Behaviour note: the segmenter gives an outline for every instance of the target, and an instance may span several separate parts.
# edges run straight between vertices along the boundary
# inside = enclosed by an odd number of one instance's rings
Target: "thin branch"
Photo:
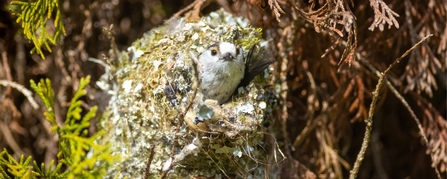
[[[196,6],[196,3],[197,5],[200,1],[203,5],[203,0],[196,0],[184,8],[180,10],[171,17],[166,21],[165,22],[165,23],[169,23],[173,21],[175,19],[179,18],[179,16]]]
[[[362,162],[364,158],[365,153],[369,143],[372,127],[373,117],[374,111],[379,94],[379,92],[385,81],[389,83],[386,79],[386,75],[390,70],[392,68],[397,64],[414,49],[427,39],[433,35],[428,35],[421,40],[404,53],[401,57],[397,58],[386,70],[378,75],[379,79],[375,89],[373,93],[373,97],[368,115],[368,119],[366,121],[366,128],[361,150],[360,150],[353,168],[350,172],[350,179],[356,178],[359,169]],[[415,120],[428,148],[430,152],[430,156],[433,158],[432,151],[428,144],[428,140],[423,129],[421,124],[414,113],[404,99],[403,104],[409,109],[410,113]],[[440,179],[440,173],[435,166],[435,171]]]
[[[150,175],[151,177],[150,167],[153,160],[153,158],[155,154],[155,148],[157,144],[154,144],[150,149],[150,155],[148,159],[145,172],[144,179],[149,179]]]
[[[13,81],[11,74],[11,73],[7,57],[7,53],[3,48],[4,44],[2,42],[0,45],[0,49],[2,58],[3,66],[5,72],[6,78],[9,81]],[[4,94],[6,96],[11,95],[12,90],[10,86],[6,86],[7,88]]]
[[[292,146],[295,148],[299,147],[304,141],[310,133],[314,129],[316,125],[319,120],[314,119],[315,109],[314,104],[311,104],[309,108],[310,108],[309,111],[307,118],[308,118],[306,124],[305,128],[302,131],[295,139]],[[312,75],[308,70],[306,73],[306,74],[308,77],[310,84],[310,91],[313,93],[309,96],[313,95],[316,99],[317,95],[317,89],[315,81]]]
[[[200,81],[198,75],[197,64],[198,60],[196,56],[191,52],[190,51],[190,56],[193,60],[192,61],[193,71],[194,69],[195,80],[193,80],[194,84],[192,85],[194,90],[188,101],[187,105],[184,111],[180,113],[179,119],[178,121],[178,125],[175,133],[178,133],[180,130],[182,124],[183,126],[184,119],[187,113],[192,106],[193,103],[198,91],[198,89],[200,85]],[[173,140],[173,144],[171,150],[170,157],[172,160],[174,153],[175,149],[177,146],[178,135],[175,135]],[[176,161],[172,161],[169,166],[167,170],[163,171],[161,177],[162,179],[166,178],[167,174],[172,168],[176,163]]]
[[[29,90],[27,89],[23,86],[22,85],[15,82],[4,80],[0,80],[0,85],[2,85],[8,87],[8,86],[12,87],[16,89],[24,95],[28,100],[33,108],[34,109],[38,109],[39,107],[39,106],[36,101],[35,101],[33,97],[33,93]]]

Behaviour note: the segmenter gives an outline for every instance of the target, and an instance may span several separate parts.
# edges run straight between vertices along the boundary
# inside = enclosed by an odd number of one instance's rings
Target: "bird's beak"
[[[227,53],[223,56],[223,60],[226,61],[230,61],[234,59],[234,56],[230,53],[229,52]]]

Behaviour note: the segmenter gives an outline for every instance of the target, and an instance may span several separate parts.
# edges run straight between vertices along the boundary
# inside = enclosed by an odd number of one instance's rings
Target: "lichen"
[[[183,19],[176,20],[148,32],[141,38],[137,40],[110,65],[114,72],[112,76],[116,81],[117,87],[111,90],[112,97],[110,101],[107,118],[102,119],[101,125],[109,131],[109,140],[115,153],[123,155],[123,160],[108,171],[110,177],[142,178],[147,174],[151,178],[159,178],[164,170],[168,170],[168,178],[181,178],[198,176],[211,177],[233,177],[242,178],[251,177],[255,178],[264,177],[264,165],[267,159],[266,154],[261,145],[265,129],[263,125],[264,121],[269,118],[272,106],[275,102],[273,91],[263,88],[269,81],[269,75],[261,75],[246,87],[238,89],[238,94],[234,96],[230,102],[220,105],[214,100],[202,101],[200,91],[195,90],[198,83],[193,63],[194,59],[209,46],[217,42],[224,41],[234,43],[242,47],[245,54],[253,45],[261,43],[261,29],[250,27],[248,21],[219,10],[195,22],[187,22]],[[205,106],[207,110],[198,113],[200,106]],[[151,164],[147,173],[148,159]],[[202,120],[196,120],[197,113]],[[176,163],[170,168],[172,162]],[[173,145],[177,146],[172,150]],[[266,74],[271,72],[266,70]]]

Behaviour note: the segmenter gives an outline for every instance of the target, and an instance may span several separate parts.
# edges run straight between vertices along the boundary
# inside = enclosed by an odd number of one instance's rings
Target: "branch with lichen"
[[[353,179],[357,177],[357,173],[364,158],[365,153],[369,143],[372,129],[373,118],[374,112],[379,94],[379,92],[383,85],[386,81],[386,75],[390,70],[392,68],[397,64],[415,48],[430,37],[433,35],[428,35],[408,50],[400,57],[395,60],[384,72],[380,73],[380,77],[373,93],[372,92],[373,96],[368,115],[368,119],[366,121],[366,126],[365,133],[363,141],[362,146],[359,152],[353,168],[350,172],[350,179]],[[433,160],[433,153],[428,143],[428,140],[422,127],[419,120],[415,116],[411,109],[412,117],[416,119],[420,132],[423,137],[432,158]],[[439,178],[441,178],[438,170],[435,166],[435,170]]]

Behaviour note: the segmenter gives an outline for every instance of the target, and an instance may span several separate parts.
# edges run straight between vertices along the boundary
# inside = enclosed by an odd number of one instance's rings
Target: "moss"
[[[261,76],[235,96],[232,101],[219,106],[214,100],[201,101],[200,92],[196,94],[196,76],[192,61],[209,46],[217,42],[224,41],[232,42],[244,48],[244,54],[254,45],[261,42],[261,29],[251,28],[246,19],[233,17],[221,9],[197,22],[187,22],[183,19],[179,19],[147,32],[141,39],[136,40],[127,52],[122,52],[120,57],[116,60],[119,64],[114,64],[116,73],[113,75],[120,87],[113,89],[113,95],[109,105],[110,116],[102,120],[102,126],[108,130],[112,146],[115,152],[125,156],[124,160],[111,169],[109,174],[112,178],[120,172],[120,177],[141,178],[146,174],[146,167],[153,147],[155,152],[150,165],[150,178],[159,178],[164,164],[168,161],[172,160],[176,163],[169,173],[169,178],[180,178],[197,176],[214,177],[225,176],[246,177],[251,176],[256,178],[264,176],[262,163],[266,163],[264,151],[259,145],[263,138],[264,127],[261,125],[270,111],[273,98],[259,97],[271,92],[262,88],[269,82],[268,76]],[[197,114],[198,105],[205,105],[212,109],[212,117],[201,123],[194,121]],[[191,107],[183,121],[180,116],[192,101]],[[171,150],[175,139],[177,139],[177,145],[171,158]],[[195,93],[197,98],[189,100]],[[259,107],[261,103],[265,104],[263,108]]]

